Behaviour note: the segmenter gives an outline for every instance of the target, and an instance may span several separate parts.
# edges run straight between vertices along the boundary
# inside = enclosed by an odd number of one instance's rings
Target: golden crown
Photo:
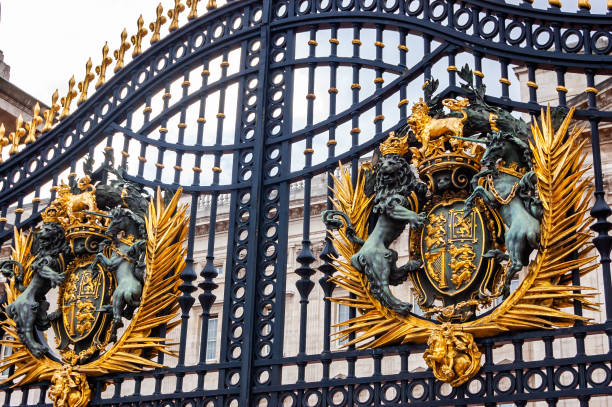
[[[394,154],[403,155],[409,152],[408,135],[400,138],[395,135],[395,132],[390,132],[388,138],[382,143],[381,143],[379,148],[383,156],[389,154]]]

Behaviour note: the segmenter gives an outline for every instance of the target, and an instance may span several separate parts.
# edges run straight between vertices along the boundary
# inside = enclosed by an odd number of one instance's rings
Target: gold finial
[[[40,115],[40,104],[37,102],[33,110],[33,117],[31,122],[26,124],[26,129],[28,133],[27,137],[24,141],[24,144],[29,144],[36,141],[36,134],[38,126],[44,121]]]
[[[206,7],[208,11],[209,10],[216,9],[217,7],[216,1],[214,0],[209,0],[209,1]]]
[[[591,6],[589,0],[578,0],[578,7],[582,9],[586,9],[590,10],[591,8]]]
[[[115,73],[124,67],[124,57],[125,53],[131,46],[127,39],[128,35],[125,27],[121,34],[121,43],[118,49],[114,51],[114,56],[116,60],[116,64],[114,68]]]
[[[134,58],[142,53],[142,41],[143,37],[147,35],[148,31],[144,26],[144,20],[141,14],[137,22],[137,26],[138,28],[136,34],[131,37],[131,41],[134,46],[132,57]]]
[[[74,74],[69,81],[69,88],[68,92],[65,97],[62,97],[60,101],[63,109],[59,117],[60,120],[69,115],[70,113],[70,105],[73,99],[77,96],[77,92],[74,88],[75,84]]]
[[[0,125],[0,164],[3,160],[2,159],[2,151],[3,147],[9,144],[9,140],[5,137],[5,127],[3,123],[1,124]]]
[[[553,6],[560,7],[562,6],[561,1],[562,0],[549,0],[549,5]]]
[[[95,85],[96,90],[97,89],[104,84],[106,80],[105,77],[107,68],[113,61],[112,57],[108,56],[109,50],[108,44],[106,41],[102,51],[103,58],[100,65],[95,67],[95,72],[99,75],[98,80]]]
[[[53,127],[53,123],[56,115],[59,111],[60,107],[57,103],[59,96],[57,88],[52,97],[52,101],[50,109],[43,113],[43,116],[45,120],[45,123],[41,131],[43,133],[49,130]]]
[[[77,106],[84,102],[87,98],[88,89],[91,81],[95,79],[95,75],[91,71],[92,65],[92,61],[90,57],[86,65],[86,73],[83,81],[78,83],[78,88],[81,94],[77,102]]]
[[[185,10],[185,5],[181,4],[181,0],[174,0],[174,7],[173,9],[168,11],[168,17],[172,19],[169,27],[169,31],[171,32],[176,30],[179,28],[179,24],[178,17],[179,19],[179,14]]]
[[[11,148],[8,155],[13,155],[19,152],[18,148],[21,143],[21,139],[25,136],[26,132],[25,128],[23,127],[24,121],[20,114],[16,122],[16,128],[15,132],[11,132],[8,138],[11,143]]]
[[[160,40],[160,34],[161,26],[166,23],[167,20],[165,16],[163,16],[163,7],[160,1],[156,9],[156,18],[155,22],[150,23],[149,27],[152,33],[152,38],[151,36],[150,44],[154,44]]]
[[[409,151],[408,138],[409,136],[407,135],[401,138],[396,136],[394,131],[389,133],[388,138],[382,143],[381,143],[379,148],[382,155],[393,154],[404,155]]]
[[[190,20],[196,19],[198,17],[197,8],[198,4],[200,0],[187,0],[186,3],[189,8],[190,6],[190,12],[187,18]]]

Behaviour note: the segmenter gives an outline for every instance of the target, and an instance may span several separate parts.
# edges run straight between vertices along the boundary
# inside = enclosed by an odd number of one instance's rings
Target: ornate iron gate
[[[171,16],[171,32],[125,66],[67,117],[0,167],[0,239],[7,242],[13,234],[8,222],[22,228],[37,224],[42,201],[63,178],[72,179],[87,152],[98,158],[107,146],[121,152],[121,164],[128,165],[130,179],[153,188],[159,186],[175,191],[180,185],[190,197],[191,221],[188,238],[187,266],[182,276],[180,303],[182,314],[177,360],[169,367],[138,374],[120,374],[95,379],[92,405],[223,406],[457,405],[544,402],[551,407],[568,398],[586,406],[611,394],[612,284],[610,277],[610,209],[605,200],[599,131],[612,122],[612,112],[597,105],[607,101],[598,95],[612,71],[611,17],[588,12],[588,1],[580,1],[579,12],[562,12],[553,0],[549,9],[537,9],[529,2],[466,0],[239,0],[214,9],[178,28],[174,18],[184,9],[177,0]],[[398,123],[406,121],[408,105],[422,95],[421,86],[432,74],[440,78],[444,95],[461,94],[455,67],[466,63],[473,67],[477,84],[489,84],[488,103],[535,116],[546,103],[562,106],[581,103],[576,116],[589,124],[595,185],[593,213],[596,246],[601,258],[603,322],[550,331],[514,332],[478,342],[484,353],[483,369],[470,383],[450,390],[434,379],[431,371],[411,371],[412,355],[422,353],[424,345],[391,346],[375,350],[338,349],[329,339],[335,311],[326,299],[320,316],[314,314],[312,293],[319,289],[328,298],[336,287],[326,279],[332,274],[330,241],[325,239],[318,270],[312,248],[311,218],[324,204],[313,201],[313,177],[326,173],[329,186],[339,160],[355,167]],[[301,249],[296,257],[298,320],[286,314],[286,304],[294,288],[288,285],[290,202],[298,193],[304,210]],[[4,405],[44,405],[47,383],[16,388],[4,385]],[[218,284],[215,251],[219,220],[228,215],[223,298],[212,294]],[[222,300],[220,354],[218,361],[207,361],[206,352],[212,305]],[[320,348],[308,350],[310,318],[321,317]],[[560,356],[555,350],[564,338],[572,338],[577,354]],[[527,359],[522,352],[525,343],[542,344],[542,357]],[[286,332],[299,325],[296,349],[287,347]],[[568,100],[568,77],[586,94]],[[196,350],[189,346],[189,326],[197,326]],[[332,377],[332,364],[346,364],[346,374]],[[395,373],[382,371],[385,358],[394,358]],[[493,355],[503,345],[508,358],[500,363]],[[150,27],[158,35],[163,10],[158,9],[158,18]],[[143,38],[141,22],[133,43],[139,48]],[[229,215],[218,209],[229,193]],[[205,253],[205,262],[196,265],[197,250]],[[590,338],[598,338],[602,345],[593,351]],[[206,225],[202,224],[202,201],[206,201]],[[126,52],[127,36],[122,36],[121,57]],[[515,72],[526,77],[523,85],[517,81]],[[547,73],[554,72],[555,84],[550,85]],[[287,380],[289,370],[295,371],[295,380]],[[206,242],[196,237],[206,229]],[[212,376],[216,377],[212,386],[203,385]],[[193,12],[199,1],[190,1]],[[158,363],[169,362],[161,354]],[[540,91],[556,89],[542,96]],[[581,285],[577,274],[573,284]]]

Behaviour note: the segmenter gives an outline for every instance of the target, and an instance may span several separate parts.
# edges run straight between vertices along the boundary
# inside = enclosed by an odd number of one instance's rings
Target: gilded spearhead
[[[142,41],[143,37],[147,35],[148,31],[144,26],[144,20],[141,14],[137,21],[137,30],[136,34],[131,37],[131,41],[134,47],[132,54],[133,58],[141,54],[142,52]]]
[[[69,115],[70,113],[70,106],[73,99],[77,96],[77,92],[74,88],[75,84],[75,79],[74,74],[69,81],[69,87],[68,92],[65,97],[61,98],[60,102],[62,106],[62,111],[59,117],[60,120]]]
[[[190,12],[187,18],[190,20],[196,19],[198,16],[197,7],[200,0],[187,0],[186,3],[189,8],[190,6]]]
[[[106,71],[108,67],[112,63],[113,59],[108,55],[109,51],[108,43],[106,41],[102,51],[103,58],[100,65],[95,67],[95,71],[98,75],[98,80],[95,85],[96,90],[105,83],[106,79],[105,80]]]
[[[152,33],[152,36],[150,40],[150,44],[153,44],[157,42],[161,39],[160,34],[161,26],[166,23],[167,19],[163,14],[163,7],[160,1],[156,9],[156,18],[155,22],[150,23],[149,27]]]
[[[11,148],[8,155],[13,155],[19,152],[18,148],[21,143],[21,139],[25,136],[26,130],[24,127],[24,121],[22,115],[19,115],[16,122],[16,131],[9,133],[9,140],[11,144]]]
[[[36,134],[38,126],[43,123],[43,119],[40,115],[40,104],[37,102],[33,110],[33,116],[32,121],[26,124],[26,129],[28,133],[27,137],[24,141],[24,144],[29,144],[36,141]]]
[[[185,10],[185,5],[181,3],[181,0],[175,0],[174,3],[174,8],[168,11],[168,16],[171,20],[170,26],[169,27],[169,31],[171,32],[177,30],[179,27],[179,14]]]
[[[92,66],[92,61],[90,57],[86,65],[86,72],[83,81],[78,83],[78,88],[81,94],[77,102],[77,106],[84,102],[87,98],[88,89],[91,81],[96,78],[93,72],[91,72]]]
[[[45,123],[41,131],[43,133],[49,130],[53,127],[54,120],[56,115],[60,109],[60,105],[57,103],[59,96],[58,90],[56,89],[52,96],[52,101],[50,109],[44,112],[43,116],[45,120]]]
[[[115,73],[124,67],[124,59],[125,53],[131,46],[127,39],[128,35],[125,27],[121,34],[121,43],[118,49],[114,51],[114,56],[116,60],[116,64],[114,68]]]

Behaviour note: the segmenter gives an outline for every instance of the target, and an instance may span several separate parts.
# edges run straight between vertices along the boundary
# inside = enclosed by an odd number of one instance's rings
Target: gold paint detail
[[[206,123],[206,119],[203,117],[198,117],[197,120],[198,123]]]
[[[206,76],[210,75],[210,71],[208,69],[204,69],[201,73],[201,76]]]
[[[51,384],[48,395],[56,407],[84,407],[88,405],[91,399],[91,391],[88,384],[86,376],[69,364],[65,364],[54,372],[51,378]]]
[[[373,44],[378,47],[383,48],[385,47],[385,44],[379,41],[377,41]]]
[[[78,83],[78,88],[81,93],[80,97],[77,101],[77,106],[83,103],[87,99],[90,82],[94,80],[95,76],[93,72],[91,72],[92,66],[92,61],[90,57],[86,64],[86,72],[83,81]]]
[[[31,122],[24,124],[27,132],[27,136],[24,141],[25,145],[35,142],[37,138],[37,131],[38,127],[43,123],[43,119],[40,115],[40,104],[37,102],[34,107],[33,112],[33,117]]]
[[[209,0],[209,1],[206,7],[208,11],[209,10],[216,9],[217,7],[216,1],[214,0]]]
[[[180,171],[179,172],[183,170],[183,168],[177,165],[174,165],[173,167],[176,171]]]
[[[423,83],[422,87],[423,91],[427,85],[428,86],[430,82],[427,80]]]
[[[352,42],[353,45],[356,45],[361,46],[362,44],[361,40],[357,39],[353,39]]]
[[[190,12],[187,18],[190,21],[197,18],[198,16],[197,7],[200,0],[187,0],[186,3],[189,8],[190,6]]]
[[[76,172],[72,172],[68,174],[68,178],[72,178],[77,176]]]
[[[220,112],[216,114],[216,117],[222,119],[223,119],[227,116],[224,113]]]
[[[332,94],[331,93],[337,94],[339,92],[337,88],[330,88],[328,91],[328,93]]]
[[[130,156],[130,154],[126,151],[121,151],[121,153],[125,158],[126,156],[126,158]]]
[[[549,5],[557,7],[562,7],[561,0],[549,0]]]
[[[582,9],[586,9],[590,10],[591,8],[591,6],[589,0],[578,0],[578,7]]]
[[[178,123],[178,128],[181,128],[179,129],[183,128],[183,129],[187,127],[186,123],[182,122],[180,123]]]
[[[357,134],[361,133],[361,130],[358,128],[355,128],[351,129],[350,133],[353,134]]]
[[[556,87],[556,91],[566,93],[568,93],[568,89],[564,86],[560,85]]]
[[[159,130],[160,133],[167,133],[168,131],[168,129],[164,127],[161,127]]]
[[[377,123],[377,122],[385,119],[385,116],[383,115],[379,115],[377,116],[373,119],[373,123]]]
[[[484,73],[478,70],[474,70],[473,74],[481,78],[484,78]]]
[[[612,10],[612,0],[607,0],[607,8],[608,10]]]
[[[398,49],[402,51],[407,52],[409,51],[408,47],[406,45],[400,44],[399,46],[398,44]]]
[[[351,89],[354,90],[361,90],[361,85],[357,83],[354,83],[351,85]]]
[[[98,79],[95,85],[95,89],[97,89],[105,83],[106,79],[106,71],[108,67],[113,61],[112,57],[108,56],[109,52],[108,42],[106,42],[102,49],[102,59],[101,64],[95,67],[95,71],[98,76]]]
[[[221,173],[222,171],[223,170],[219,167],[217,166],[213,166],[215,167],[212,167],[212,171],[217,173]]]
[[[125,53],[131,48],[130,42],[127,41],[128,35],[127,31],[125,27],[121,34],[121,42],[119,48],[113,52],[116,62],[115,66],[113,70],[115,73],[122,69],[125,63],[124,58],[125,60]]]
[[[153,110],[151,106],[146,106],[143,110],[143,114],[149,113],[153,111],[151,110]]]
[[[163,7],[161,1],[156,8],[156,17],[155,21],[149,24],[149,28],[152,32],[152,36],[150,40],[151,45],[157,42],[162,38],[160,33],[162,25],[166,23],[167,21],[166,17],[163,14]]]
[[[24,213],[24,209],[22,208],[17,208],[13,211],[17,214],[21,214]]]
[[[32,199],[32,203],[36,203],[41,202],[41,198],[37,197],[36,197]]]
[[[174,8],[168,11],[167,15],[171,20],[169,27],[169,32],[173,32],[179,28],[179,14],[185,10],[185,5],[181,3],[181,0],[174,0]]]
[[[142,156],[138,156],[138,160],[144,163],[145,162],[148,160],[146,158]]]
[[[5,217],[0,217],[0,222],[6,222],[9,220]]]
[[[451,65],[447,67],[447,72],[456,71],[457,71],[457,67],[455,65]]]
[[[229,65],[229,61],[222,61],[220,64],[220,65],[222,68],[225,67],[229,67],[230,63]]]
[[[398,104],[398,108],[404,105],[405,105],[409,104],[409,100],[407,99],[402,99]]]
[[[172,97],[170,96],[172,96],[170,92],[166,92],[162,95],[162,99],[168,99]]]
[[[192,168],[194,172],[196,172],[201,173],[202,171],[203,170],[199,167],[194,166],[193,168]]]
[[[497,123],[498,115],[492,112],[489,112],[489,116],[488,119],[491,130],[495,132],[499,132],[500,131],[498,127],[497,128]]]
[[[427,341],[428,349],[424,352],[423,357],[426,363],[433,371],[434,375],[437,379],[447,383],[454,387],[460,386],[475,376],[480,369],[480,362],[481,354],[474,340],[473,335],[462,331],[458,329],[450,323],[446,323],[432,331]]]
[[[135,35],[131,36],[131,42],[134,46],[132,56],[134,58],[142,54],[142,41],[144,37],[148,34],[148,30],[144,26],[144,19],[141,13],[137,21],[137,30]]]
[[[501,83],[509,86],[510,84],[511,86],[511,81],[509,79],[505,78],[500,78],[499,81]]]
[[[314,152],[314,149],[310,148],[306,148],[304,151],[304,155],[311,154],[315,153]]]
[[[191,85],[190,81],[186,80],[182,83],[183,88],[184,87],[189,87]]]
[[[59,94],[57,88],[52,97],[52,101],[50,109],[44,112],[43,116],[45,120],[45,123],[41,132],[43,133],[51,129],[54,123],[55,117],[61,108],[57,102],[59,98]]]
[[[310,93],[306,95],[306,99],[312,100],[316,99],[316,95],[314,93]]]
[[[592,94],[597,95],[599,92],[596,88],[592,87],[587,87],[585,90],[586,93],[594,93]]]
[[[379,83],[381,84],[384,83],[384,79],[381,77],[377,77],[374,79],[374,83],[376,84],[380,84]]]
[[[337,141],[333,139],[332,140],[328,140],[327,142],[327,146],[329,147],[337,145]]]
[[[309,40],[308,43],[308,45],[315,46],[319,45],[318,44],[317,41],[313,40]]]
[[[75,84],[74,74],[69,81],[68,87],[68,91],[65,97],[62,97],[60,101],[62,107],[62,111],[59,117],[60,120],[66,117],[70,114],[70,106],[73,99],[77,96],[77,92],[74,88]]]
[[[160,163],[156,163],[155,166],[158,168],[163,169],[164,167],[164,165]]]
[[[24,121],[21,113],[16,120],[16,130],[8,135],[8,139],[11,143],[11,147],[9,151],[9,155],[13,155],[19,152],[19,147],[22,143],[22,139],[26,134],[26,130],[24,127]]]
[[[534,82],[533,81],[529,81],[525,84],[527,84],[527,86],[535,89],[538,89],[538,85]]]
[[[330,43],[338,45],[339,44],[339,40],[336,38],[330,38],[329,41]]]

